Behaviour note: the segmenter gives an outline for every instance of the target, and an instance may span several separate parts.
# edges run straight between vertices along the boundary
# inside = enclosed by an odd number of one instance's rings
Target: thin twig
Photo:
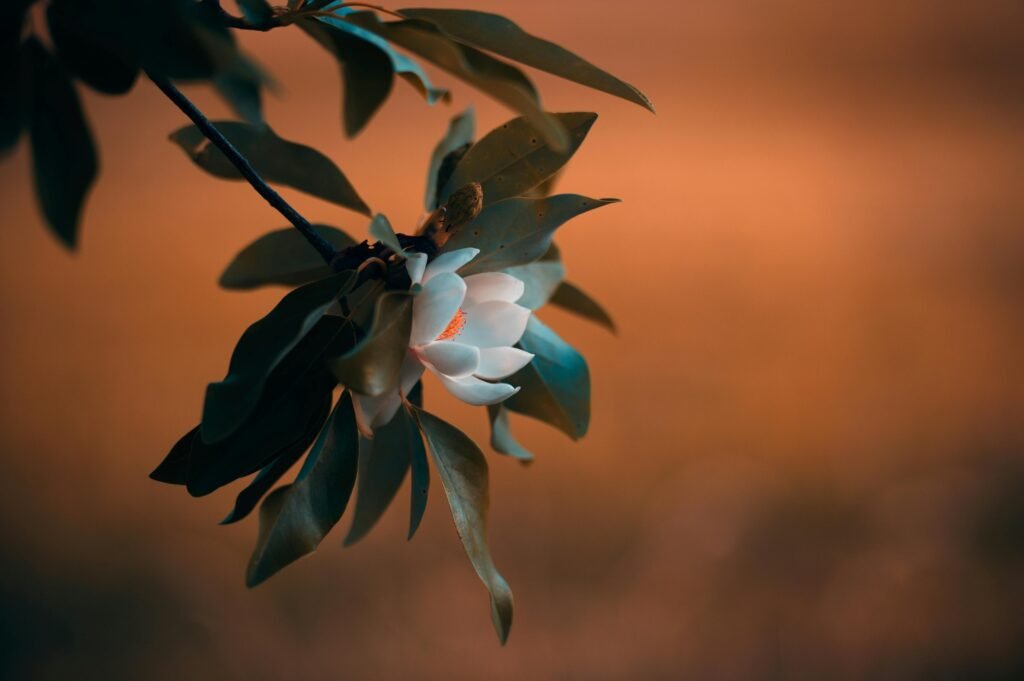
[[[151,73],[147,73],[151,81],[191,120],[210,142],[220,150],[250,184],[269,204],[283,215],[306,239],[318,252],[329,265],[338,256],[338,252],[327,240],[322,237],[312,225],[264,181],[248,161],[234,146],[191,101],[166,78]]]

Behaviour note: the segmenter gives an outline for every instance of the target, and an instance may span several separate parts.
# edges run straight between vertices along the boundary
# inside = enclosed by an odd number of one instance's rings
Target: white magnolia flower
[[[480,253],[476,248],[464,248],[440,255],[428,265],[425,253],[409,254],[407,266],[413,285],[420,284],[422,289],[414,300],[409,352],[401,370],[399,385],[394,391],[377,397],[354,395],[355,412],[360,431],[368,437],[375,428],[390,422],[400,406],[402,395],[407,395],[427,369],[437,375],[446,389],[459,399],[473,405],[487,405],[499,403],[517,393],[519,389],[506,383],[491,382],[507,377],[527,365],[533,358],[532,354],[512,346],[523,336],[531,311],[514,303],[524,294],[524,282],[508,274],[496,272],[471,275],[464,278],[455,272]]]

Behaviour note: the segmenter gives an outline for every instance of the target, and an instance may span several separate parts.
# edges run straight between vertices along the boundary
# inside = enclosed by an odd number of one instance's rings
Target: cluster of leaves
[[[198,124],[183,127],[169,136],[196,165],[215,177],[287,186],[371,217],[372,212],[342,171],[319,151],[281,137],[262,120],[261,92],[271,79],[238,48],[233,31],[296,27],[326,49],[337,60],[343,79],[342,128],[350,137],[361,131],[387,98],[398,75],[432,103],[449,99],[408,53],[443,70],[521,114],[477,141],[472,110],[454,118],[431,158],[424,207],[434,215],[454,215],[464,189],[474,187],[472,219],[426,249],[424,240],[396,234],[384,215],[373,216],[367,231],[375,243],[358,241],[336,227],[303,225],[271,232],[243,249],[222,273],[221,285],[232,290],[278,285],[293,289],[263,318],[248,328],[237,343],[225,378],[208,386],[200,423],[178,441],[151,476],[200,497],[251,475],[223,523],[237,522],[259,507],[259,534],[246,579],[253,586],[319,546],[357,491],[348,545],[367,534],[388,507],[408,475],[411,479],[409,538],[416,532],[427,502],[432,460],[468,555],[490,594],[492,618],[502,642],[507,638],[512,616],[512,593],[492,561],[487,543],[488,467],[482,451],[462,431],[423,409],[422,386],[416,385],[393,420],[365,439],[357,429],[352,395],[378,396],[394,389],[408,349],[416,287],[412,285],[402,261],[411,239],[430,254],[473,246],[480,253],[461,273],[506,271],[527,284],[520,304],[534,310],[552,303],[613,329],[611,319],[597,303],[568,281],[553,235],[565,221],[614,201],[552,192],[556,177],[587,136],[596,114],[546,112],[532,83],[514,61],[654,109],[638,90],[559,46],[528,34],[503,16],[469,10],[410,9],[393,11],[337,0],[289,0],[287,7],[273,8],[264,0],[236,0],[242,16],[231,15],[217,0],[6,0],[0,9],[0,152],[10,151],[25,131],[30,138],[37,195],[47,224],[65,246],[75,246],[82,207],[98,171],[98,156],[75,81],[107,95],[125,94],[144,73]],[[526,462],[534,457],[510,433],[509,411],[542,420],[576,440],[587,432],[590,416],[590,379],[585,359],[534,316],[518,345],[535,358],[508,380],[522,390],[502,404],[488,408],[493,450]],[[212,84],[240,119],[208,124],[173,87],[171,80]],[[327,264],[314,231],[340,254]],[[306,456],[292,483],[276,485]]]
[[[503,16],[469,10],[411,9],[388,12],[398,20],[382,21],[377,14],[338,0],[290,0],[285,8],[272,8],[266,0],[237,0],[244,17],[228,15],[217,0],[49,0],[45,8],[46,30],[27,30],[34,0],[4,0],[0,9],[0,154],[10,150],[26,130],[31,142],[36,193],[47,224],[62,243],[72,249],[77,243],[82,208],[99,170],[98,153],[74,81],[106,95],[127,94],[142,73],[179,81],[208,83],[217,89],[241,119],[225,130],[232,142],[246,151],[288,156],[274,164],[285,175],[269,177],[287,185],[320,189],[311,193],[365,214],[369,210],[341,171],[317,151],[280,139],[263,121],[260,91],[273,80],[238,48],[232,29],[266,30],[294,26],[315,39],[337,59],[343,78],[342,127],[350,137],[361,131],[390,94],[396,75],[414,86],[429,103],[448,99],[448,91],[434,86],[419,63],[396,47],[427,61],[523,114],[543,138],[560,150],[571,144],[571,131],[542,109],[536,89],[523,72],[500,57],[531,66],[653,109],[645,96],[633,87],[557,45],[528,34]],[[197,157],[203,152],[202,140],[181,133],[174,139]],[[234,168],[224,164],[219,175],[237,178]]]
[[[270,231],[242,250],[225,269],[219,283],[229,289],[246,290],[269,285],[295,286],[268,315],[247,329],[236,346],[226,378],[208,387],[201,424],[183,436],[152,475],[158,480],[186,486],[191,495],[205,495],[238,479],[256,474],[239,495],[224,522],[237,522],[260,502],[260,532],[248,571],[248,584],[258,584],[291,562],[314,550],[342,516],[354,488],[359,487],[346,545],[355,542],[371,529],[399,490],[407,474],[412,474],[409,537],[415,533],[427,501],[429,452],[469,556],[491,594],[492,616],[503,641],[511,621],[512,594],[491,560],[486,539],[488,468],[482,450],[457,428],[423,409],[421,385],[413,393],[406,408],[369,440],[358,435],[349,394],[378,395],[394,388],[408,346],[414,290],[402,277],[361,280],[355,271],[333,273],[294,229]],[[545,190],[588,132],[597,116],[585,112],[554,115],[573,134],[574,144],[564,151],[555,150],[524,117],[512,120],[474,143],[472,111],[455,118],[435,152],[428,174],[428,205],[435,208],[461,183],[478,182],[484,187],[485,204],[477,217],[452,235],[441,251],[475,246],[481,253],[460,272],[507,271],[528,284],[521,304],[535,310],[550,302],[610,327],[612,322],[599,305],[565,280],[565,269],[551,238],[571,218],[614,201],[571,194],[548,195]],[[587,432],[590,414],[590,374],[582,355],[534,317],[519,345],[536,356],[533,362],[508,380],[523,389],[505,404],[489,407],[493,450],[529,462],[533,457],[509,431],[509,410],[547,422],[575,440]],[[385,216],[375,216],[368,229],[371,236],[400,246]],[[320,225],[320,233],[339,248],[356,242],[339,228]],[[313,445],[294,483],[269,491]],[[331,405],[337,387],[342,395]]]

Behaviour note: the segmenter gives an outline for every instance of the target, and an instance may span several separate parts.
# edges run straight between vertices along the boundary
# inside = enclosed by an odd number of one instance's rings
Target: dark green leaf
[[[235,121],[219,121],[214,124],[268,182],[287,186],[367,215],[371,212],[338,167],[328,158],[312,148],[279,138],[269,127],[259,127]],[[220,178],[238,180],[243,177],[231,162],[207,140],[201,131],[193,125],[187,125],[169,136],[201,168]]]
[[[445,90],[434,87],[428,77],[419,64],[393,49],[387,41],[374,33],[347,22],[335,16],[319,16],[318,21],[339,30],[344,31],[375,46],[386,54],[390,60],[393,71],[419,91],[429,104],[433,104],[439,100],[449,101],[451,95]],[[331,10],[335,15],[341,15],[358,11],[349,7],[337,7]]]
[[[112,51],[95,35],[89,33],[81,19],[83,0],[53,0],[47,9],[47,18],[50,34],[58,55],[68,71],[99,92],[110,94],[121,94],[129,91],[136,81],[139,71],[138,66],[116,51]]]
[[[489,419],[491,426],[491,446],[496,452],[513,457],[525,463],[531,463],[534,459],[533,454],[524,448],[512,435],[508,419],[508,411],[499,404],[487,406]]]
[[[545,141],[533,124],[525,118],[514,119],[489,133],[473,146],[458,164],[452,176],[440,192],[439,203],[443,203],[454,191],[471,182],[478,182],[482,185],[485,205],[489,205],[510,197],[522,195],[558,172],[573,155],[582,143],[598,115],[591,113],[553,114],[569,132],[569,142],[563,149],[555,148]]]
[[[418,442],[414,441],[414,445],[410,452],[411,483],[410,488],[410,521],[407,539],[412,539],[421,523],[427,505],[430,481],[429,469],[426,451],[421,437]],[[408,396],[409,403],[417,407],[423,407],[423,387],[422,382],[418,382]]]
[[[420,56],[468,83],[525,116],[546,140],[555,148],[564,149],[570,145],[569,135],[560,121],[542,110],[536,91],[529,79],[519,70],[476,49],[449,39],[430,23],[418,21],[381,22],[373,12],[355,12],[344,17],[343,21],[356,25]]]
[[[403,254],[403,249],[393,228],[387,218],[382,213],[374,216],[368,228],[368,233],[371,238],[379,241],[396,253]]]
[[[385,51],[374,44],[330,24],[312,20],[301,20],[296,24],[332,53],[338,61],[342,72],[344,93],[343,117],[346,134],[351,137],[359,133],[386,100],[391,91],[394,79],[394,72],[391,59]]]
[[[26,104],[25,69],[21,39],[26,10],[29,5],[29,0],[8,0],[0,4],[0,156],[14,147],[21,135],[24,125]]]
[[[358,438],[350,393],[346,392],[339,401],[294,483],[275,490],[264,501],[260,509],[260,528],[256,546],[247,570],[247,585],[251,587],[262,582],[290,563],[315,550],[344,513],[356,478],[358,455]]]
[[[239,117],[247,123],[258,126],[263,124],[261,93],[259,80],[233,70],[226,70],[216,74],[213,79],[213,84],[219,94]]]
[[[454,165],[448,171],[448,177],[441,178],[442,166],[450,155],[461,149],[468,149],[475,137],[475,115],[471,106],[465,112],[451,119],[447,133],[434,149],[428,169],[425,202],[425,206],[428,211],[434,210],[438,204],[438,191],[447,181],[454,169]]]
[[[403,9],[398,12],[409,18],[426,20],[438,26],[444,33],[461,42],[633,102],[653,112],[653,106],[646,96],[633,86],[600,69],[558,45],[528,34],[507,18],[495,14],[470,10],[452,9]]]
[[[591,320],[607,328],[612,333],[616,332],[615,323],[603,307],[584,292],[569,282],[563,282],[555,291],[550,300],[552,304]]]
[[[235,504],[230,513],[221,521],[222,525],[235,523],[249,515],[263,497],[301,457],[305,450],[293,447],[263,467],[251,482],[240,492],[236,498]]]
[[[335,380],[323,366],[323,357],[328,350],[344,344],[346,323],[338,317],[324,316],[275,369],[266,382],[259,401],[244,422],[227,438],[214,444],[206,444],[200,436],[194,438],[189,455],[188,492],[195,496],[202,496],[236,480],[256,472],[277,459],[296,458],[307,449],[319,431],[330,409]]]
[[[328,360],[328,366],[341,384],[362,395],[377,396],[386,392],[396,385],[401,367],[407,353],[411,329],[413,296],[404,291],[390,291],[378,297],[375,304],[374,316],[366,336],[351,350],[345,354]]]
[[[59,63],[34,36],[24,44],[32,75],[32,103],[30,133],[32,148],[36,193],[43,212],[52,231],[66,246],[73,248],[77,242],[80,215],[86,197],[97,175],[98,163],[93,140],[76,92],[67,74]]]
[[[474,221],[457,231],[446,244],[444,250],[449,251],[467,247],[480,248],[480,254],[461,271],[466,274],[500,270],[509,267],[530,263],[542,257],[550,248],[555,231],[567,221],[590,210],[618,202],[618,199],[592,199],[581,195],[564,194],[541,199],[513,198],[487,206]]]
[[[239,252],[221,275],[219,283],[223,288],[240,290],[269,285],[297,286],[328,277],[332,272],[320,255],[299,232],[291,226],[264,235]],[[339,251],[355,243],[351,237],[337,228],[325,225],[314,225],[318,232]]]
[[[506,642],[512,622],[513,598],[509,586],[494,565],[487,542],[487,517],[489,502],[487,463],[480,449],[460,430],[425,411],[416,408],[416,415],[447,496],[456,528],[474,568],[490,593],[492,621],[502,644]]]
[[[367,534],[383,514],[397,493],[407,473],[413,455],[422,455],[423,447],[422,438],[413,419],[405,409],[399,409],[395,416],[386,426],[376,428],[373,439],[361,439],[359,453],[358,491],[351,529],[344,541],[345,546],[353,544]]]
[[[223,381],[210,384],[207,389],[201,431],[205,443],[215,443],[225,439],[239,427],[257,404],[266,379],[278,364],[314,326],[330,305],[348,290],[356,277],[353,272],[344,272],[299,288],[286,295],[268,315],[248,328],[237,344],[232,356],[228,373]]]
[[[154,471],[150,473],[150,478],[160,482],[171,484],[183,485],[187,484],[191,458],[190,454],[194,437],[198,437],[199,427],[197,426],[179,439],[162,462]]]
[[[554,426],[575,440],[584,436],[588,429],[590,416],[590,379],[587,364],[581,355],[535,317],[531,317],[526,332],[518,345],[535,356],[531,363],[508,379],[509,383],[520,386],[521,390],[503,403],[504,408],[536,418]]]

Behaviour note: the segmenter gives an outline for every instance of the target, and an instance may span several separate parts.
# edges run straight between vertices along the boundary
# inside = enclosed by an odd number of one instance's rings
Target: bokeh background
[[[84,94],[102,154],[102,175],[87,205],[81,251],[69,256],[45,233],[33,200],[25,144],[0,164],[0,546],[0,676],[15,679],[1012,679],[1024,676],[1024,6],[1015,0],[975,2],[748,2],[478,0],[472,6],[501,12],[639,85],[656,102],[658,115],[549,77],[536,77],[551,110],[599,110],[601,117],[559,188],[625,200],[568,224],[559,239],[572,279],[605,303],[620,325],[618,337],[555,310],[540,315],[589,357],[594,389],[592,432],[577,445],[542,425],[515,419],[520,438],[540,456],[530,468],[493,455],[491,539],[496,560],[517,594],[516,619],[509,645],[501,649],[490,626],[485,592],[464,556],[436,481],[421,534],[406,543],[407,493],[365,541],[341,548],[345,520],[319,550],[253,591],[242,581],[257,522],[218,527],[235,489],[198,500],[146,477],[177,437],[197,421],[205,383],[221,378],[238,333],[271,306],[281,292],[227,293],[215,286],[219,271],[242,245],[284,222],[244,185],[211,179],[165,140],[184,118],[146,82],[125,99]],[[351,142],[341,135],[339,77],[328,55],[295,30],[243,36],[243,42],[281,82],[281,96],[266,103],[269,121],[281,134],[329,153],[372,205],[408,231],[420,215],[426,159],[450,117],[472,101],[486,130],[512,115],[440,73],[456,94],[453,106],[429,108],[403,82],[365,134]],[[484,443],[487,419],[427,384],[427,402]],[[308,217],[365,235],[364,220],[314,199],[285,192]],[[188,90],[212,115],[226,112],[208,90]]]

